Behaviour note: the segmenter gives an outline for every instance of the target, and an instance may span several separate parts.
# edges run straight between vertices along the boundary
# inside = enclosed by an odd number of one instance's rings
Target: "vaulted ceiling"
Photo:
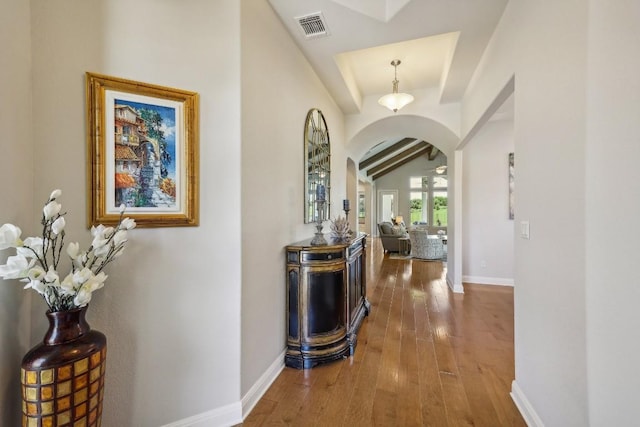
[[[436,92],[439,104],[455,103],[461,100],[489,40],[509,0],[268,0],[270,4],[345,115],[361,113],[364,99],[368,97],[376,98],[391,92],[394,69],[390,64],[393,59],[402,60],[397,70],[400,92]],[[427,142],[399,134],[397,140],[388,140],[374,146],[360,162],[360,173],[375,179],[421,155],[434,158],[439,150]]]
[[[438,155],[442,155],[437,147],[427,142],[413,138],[404,138],[396,142],[384,142],[373,147],[358,164],[359,171],[374,180],[379,178],[393,171],[411,161],[422,156],[432,161],[436,159]]]
[[[364,96],[374,95],[380,96],[390,91],[394,68],[389,63],[395,58],[403,62],[398,68],[401,91],[435,88],[440,92],[440,103],[459,102],[508,1],[507,0],[270,0],[270,4],[345,114],[358,113]],[[321,13],[325,31],[316,36],[306,37],[298,18]]]

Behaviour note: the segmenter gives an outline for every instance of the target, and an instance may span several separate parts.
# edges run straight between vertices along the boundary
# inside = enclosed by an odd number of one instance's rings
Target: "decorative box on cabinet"
[[[357,340],[357,333],[364,318],[369,313],[370,305],[366,298],[366,235],[362,234],[348,242],[329,241],[327,245],[311,246],[310,239],[286,246],[287,290],[287,316],[288,334],[285,364],[299,369],[307,369],[321,363],[345,357],[354,353]]]

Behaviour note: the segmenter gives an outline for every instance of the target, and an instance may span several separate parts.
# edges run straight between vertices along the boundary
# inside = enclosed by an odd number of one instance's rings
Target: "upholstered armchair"
[[[444,255],[444,245],[441,239],[436,235],[429,235],[426,230],[415,229],[409,231],[409,235],[411,244],[411,255],[413,258],[433,260],[438,259],[442,259]]]
[[[379,236],[385,252],[399,252],[400,248],[398,238],[407,238],[406,232],[400,230],[396,227],[390,222],[383,222],[378,224]]]

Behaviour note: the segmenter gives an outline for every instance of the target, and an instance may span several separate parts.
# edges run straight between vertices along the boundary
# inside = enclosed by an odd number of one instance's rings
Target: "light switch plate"
[[[530,239],[530,228],[529,221],[521,221],[520,228],[520,232],[521,238],[526,239]]]

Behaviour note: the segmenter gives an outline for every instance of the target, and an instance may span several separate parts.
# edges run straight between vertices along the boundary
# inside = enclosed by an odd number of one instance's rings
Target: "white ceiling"
[[[390,63],[394,58],[403,62],[398,68],[399,91],[409,93],[413,90],[439,89],[441,104],[460,101],[481,56],[509,0],[268,0],[275,11],[344,113],[358,113],[364,96],[381,96],[391,91],[394,70]],[[322,13],[329,35],[318,38],[306,39],[296,18],[317,12]]]

